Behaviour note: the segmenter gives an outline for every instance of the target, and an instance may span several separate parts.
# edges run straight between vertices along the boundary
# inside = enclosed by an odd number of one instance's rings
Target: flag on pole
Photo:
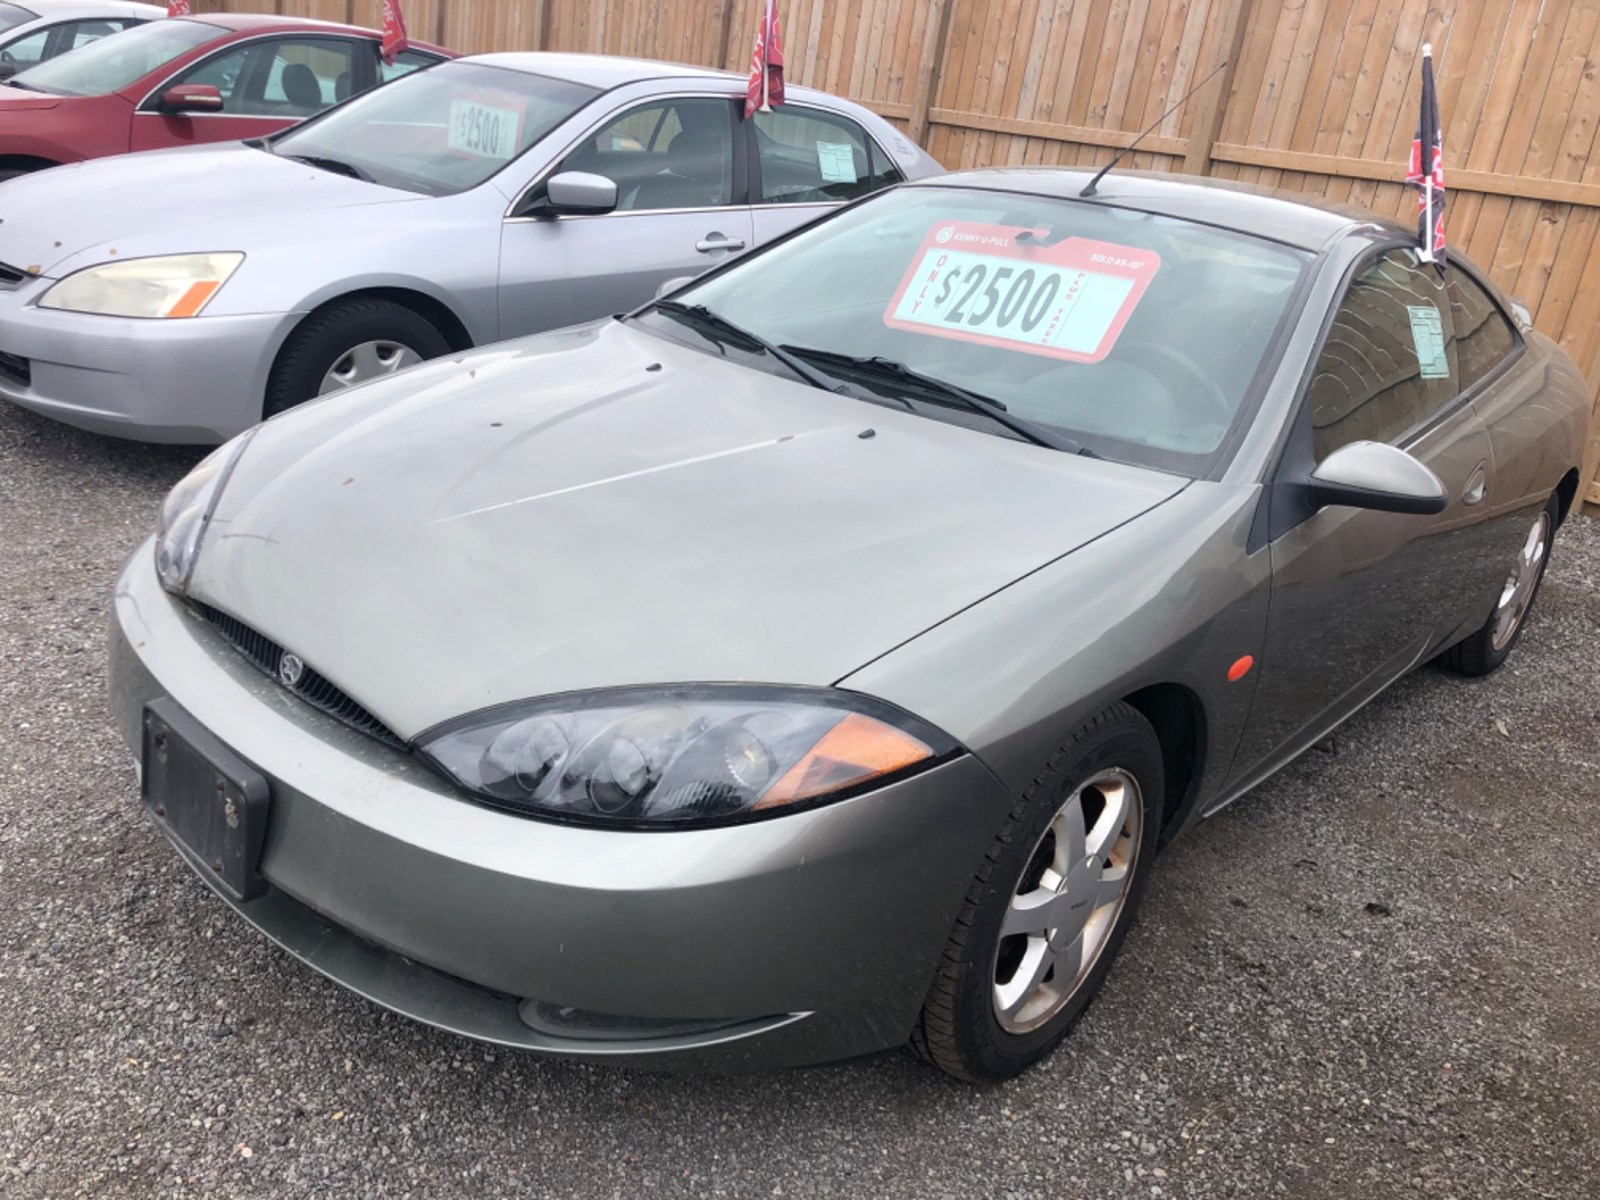
[[[184,17],[192,15],[189,0],[169,0],[167,11],[168,17]]]
[[[410,44],[401,10],[400,0],[382,0],[383,18],[380,54],[385,64],[393,65],[398,54],[409,48]]]
[[[780,27],[775,0],[765,0],[765,7],[755,40],[745,106],[745,115],[748,119],[755,111],[770,112],[771,106],[784,102],[783,59]]]
[[[1431,45],[1425,43],[1423,50],[1421,111],[1416,136],[1412,144],[1407,183],[1418,188],[1418,226],[1419,254],[1423,261],[1445,264],[1446,245],[1444,215],[1446,197],[1442,159],[1442,135],[1436,95]]]

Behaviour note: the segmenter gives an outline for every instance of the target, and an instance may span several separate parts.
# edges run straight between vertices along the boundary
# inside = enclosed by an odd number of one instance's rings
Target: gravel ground
[[[1342,732],[1336,755],[1313,752],[1162,856],[1142,919],[1099,1001],[1053,1060],[1010,1086],[977,1090],[945,1081],[901,1052],[847,1065],[759,1077],[668,1077],[562,1064],[482,1047],[392,1017],[323,980],[231,918],[140,816],[128,757],[104,716],[102,633],[115,572],[152,523],[159,498],[201,455],[106,442],[0,406],[0,1008],[0,1193],[7,1197],[298,1196],[592,1196],[1157,1197],[1593,1197],[1600,1186],[1600,736],[1600,523],[1575,518],[1562,533],[1539,608],[1513,664],[1489,682],[1465,682],[1426,668],[1371,706]]]

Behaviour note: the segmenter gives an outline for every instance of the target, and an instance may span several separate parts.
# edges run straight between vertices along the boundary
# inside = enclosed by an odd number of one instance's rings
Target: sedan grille
[[[285,671],[285,658],[300,662],[276,643],[233,617],[207,605],[196,603],[198,613],[250,662],[306,702],[350,727],[396,749],[408,750],[406,742],[360,705],[307,665],[302,664],[299,672]]]
[[[0,377],[25,387],[31,386],[31,365],[28,359],[0,351]]]

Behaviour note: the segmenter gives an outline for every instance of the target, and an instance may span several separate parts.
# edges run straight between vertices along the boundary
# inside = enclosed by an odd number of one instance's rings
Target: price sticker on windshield
[[[937,224],[928,234],[883,318],[890,327],[1082,362],[1098,362],[1107,356],[1161,264],[1153,251],[1073,236],[1050,245],[1041,230],[954,221]]]
[[[520,138],[522,115],[520,108],[513,108],[472,99],[454,99],[451,104],[449,115],[448,144],[451,149],[483,158],[508,161],[516,156]]]

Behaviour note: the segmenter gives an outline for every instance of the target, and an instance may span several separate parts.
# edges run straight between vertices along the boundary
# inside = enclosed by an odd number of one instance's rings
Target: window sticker
[[[821,177],[824,182],[857,183],[858,177],[855,166],[854,149],[850,143],[833,143],[818,141],[816,145]]]
[[[952,221],[939,223],[930,230],[883,318],[892,327],[1082,362],[1099,362],[1107,356],[1160,266],[1159,256],[1152,251],[1072,236],[1052,245],[1029,244],[1046,239],[1043,232],[1014,227]]]
[[[483,158],[507,161],[515,157],[520,139],[522,116],[520,109],[469,99],[452,100],[449,117],[448,144],[451,149]]]
[[[1412,335],[1420,369],[1420,376],[1424,379],[1448,378],[1450,372],[1443,333],[1441,313],[1433,306],[1408,306]]]

